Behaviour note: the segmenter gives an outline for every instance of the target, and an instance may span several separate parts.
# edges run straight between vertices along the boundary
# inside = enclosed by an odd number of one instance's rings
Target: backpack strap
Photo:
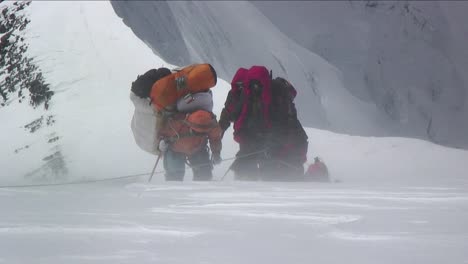
[[[197,132],[191,129],[190,130],[190,131],[185,133],[181,133],[174,136],[165,138],[165,140],[167,140],[171,143],[173,143],[183,138],[192,137],[207,137],[207,133],[203,133]]]
[[[176,131],[176,135],[169,137],[165,139],[172,143],[173,143],[182,138],[193,137],[207,137],[209,131],[217,126],[216,117],[212,114],[214,118],[209,122],[211,123],[200,125],[202,124],[196,124],[191,122],[186,119],[189,115],[188,113],[183,121],[182,119],[181,122],[188,126],[190,128],[188,132],[184,133],[177,133]],[[204,130],[207,132],[198,132],[193,129],[193,128],[198,129]],[[169,121],[169,124],[174,131],[176,130],[174,130]]]
[[[191,128],[195,128],[204,130],[208,130],[212,129],[216,127],[217,123],[215,119],[212,119],[210,123],[206,124],[197,124],[190,122],[186,119],[182,121],[182,122],[187,125]]]

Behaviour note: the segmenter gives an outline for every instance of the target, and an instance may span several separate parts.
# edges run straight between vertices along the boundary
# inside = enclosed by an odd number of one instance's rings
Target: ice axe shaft
[[[221,178],[220,181],[223,181],[226,176],[231,169],[235,161],[233,161],[224,174]]]
[[[159,154],[156,160],[155,164],[153,168],[150,176],[148,180],[148,182],[151,182],[153,176],[155,172],[157,166],[161,157],[161,154]]]
[[[223,181],[226,176],[230,170],[232,170],[233,165],[235,164],[237,159],[249,157],[255,155],[259,153],[263,153],[267,150],[265,149],[262,150],[253,152],[243,155],[236,155],[235,159],[234,160],[228,168],[224,174],[223,177],[221,177],[220,181]]]

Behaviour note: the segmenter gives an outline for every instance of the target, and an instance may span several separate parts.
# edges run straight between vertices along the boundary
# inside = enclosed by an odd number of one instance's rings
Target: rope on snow
[[[58,183],[31,184],[21,185],[0,185],[0,189],[13,188],[18,188],[39,187],[58,186],[71,185],[84,184],[109,181],[125,179],[135,178],[143,176],[147,176],[152,173],[147,173],[133,174],[115,177],[100,179],[88,180],[74,181]],[[265,149],[261,150],[250,153],[244,155],[236,156],[220,160],[222,162],[230,160],[233,160],[237,158],[242,158],[254,155],[265,151]],[[196,166],[188,166],[191,168],[197,168],[213,164],[211,163],[207,163],[203,164],[200,164]],[[158,171],[153,174],[161,174],[165,172],[163,169],[162,171]]]

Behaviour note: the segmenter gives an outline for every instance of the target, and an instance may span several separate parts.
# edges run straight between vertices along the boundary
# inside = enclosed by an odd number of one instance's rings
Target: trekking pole
[[[235,159],[228,168],[224,174],[221,178],[220,181],[223,181],[226,176],[231,169],[231,168],[233,165],[235,161]]]
[[[153,176],[157,166],[161,157],[161,154],[159,154],[156,161],[150,176],[148,180],[148,182],[151,182]]]
[[[273,160],[288,167],[294,169],[298,171],[302,169],[301,168],[290,164],[290,163],[284,161],[277,159],[279,160]]]
[[[265,150],[264,148],[263,150],[252,152],[244,155],[240,155],[233,158],[234,160],[228,168],[224,174],[220,179],[219,181],[223,181],[226,176],[231,169],[237,159],[244,158],[260,153],[264,152]]]

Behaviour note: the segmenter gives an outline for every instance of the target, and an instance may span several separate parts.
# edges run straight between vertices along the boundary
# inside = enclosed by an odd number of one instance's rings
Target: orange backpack
[[[217,82],[217,76],[213,67],[209,64],[194,64],[185,67],[171,74],[160,79],[153,84],[150,95],[152,103],[153,103],[156,110],[167,110],[167,107],[175,104],[178,99],[190,93],[204,92],[215,86]]]

